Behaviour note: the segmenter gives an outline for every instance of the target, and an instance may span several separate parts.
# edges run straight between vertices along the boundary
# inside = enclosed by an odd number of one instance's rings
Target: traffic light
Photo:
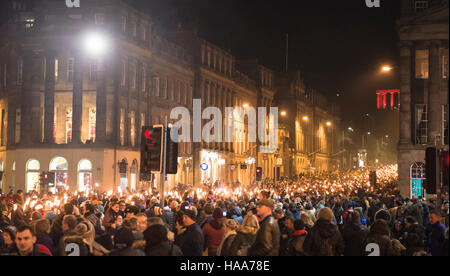
[[[262,180],[262,173],[263,171],[261,167],[257,167],[256,170],[256,180],[257,182],[261,182]]]
[[[142,128],[141,143],[141,150],[140,175],[150,174],[153,172],[159,173],[162,169],[162,158],[163,130],[163,126],[145,126]]]
[[[377,178],[376,171],[370,171],[369,176],[370,185],[373,187],[376,187],[377,183]]]
[[[43,186],[46,184],[46,172],[42,172],[39,177],[39,183],[42,187]]]
[[[178,129],[172,128],[168,128],[167,133],[166,157],[166,174],[175,174],[177,173],[178,163]],[[172,138],[171,131],[173,129],[174,136]]]
[[[437,155],[438,153],[435,147],[428,147],[426,150],[426,183],[425,187],[428,194],[436,194],[436,192],[437,182],[439,178],[437,176],[437,168],[438,168],[437,164],[438,160]]]

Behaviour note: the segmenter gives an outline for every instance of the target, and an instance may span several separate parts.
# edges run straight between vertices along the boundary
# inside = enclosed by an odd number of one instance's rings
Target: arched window
[[[137,176],[138,166],[138,162],[135,158],[135,160],[133,160],[132,166],[130,168],[130,173],[131,173],[130,177],[131,183],[130,187],[132,191],[136,191],[137,185]]]
[[[423,195],[422,191],[423,189],[422,185],[423,181],[426,177],[425,170],[425,164],[422,162],[416,162],[411,165],[410,173],[411,183],[411,197],[416,198],[414,197],[419,197]]]
[[[82,159],[78,164],[78,190],[79,192],[83,192],[87,189],[92,189],[91,181],[92,173],[92,162],[87,159]]]
[[[37,191],[39,187],[39,176],[40,164],[38,160],[34,159],[30,159],[26,164],[26,192],[28,192],[33,190]]]
[[[60,188],[59,189],[68,187],[67,186],[68,181],[67,183],[68,174],[67,169],[68,171],[68,164],[66,159],[62,157],[54,157],[50,163],[50,170],[51,172],[55,172],[55,176],[56,188]]]

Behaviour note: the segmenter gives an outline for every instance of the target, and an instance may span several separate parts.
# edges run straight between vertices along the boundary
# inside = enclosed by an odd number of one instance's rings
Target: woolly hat
[[[162,215],[162,210],[159,206],[155,206],[154,208],[154,212],[155,216],[159,216],[158,217]]]
[[[223,217],[223,210],[219,207],[218,207],[214,209],[213,213],[213,217],[216,219],[224,218]]]
[[[147,246],[155,245],[167,240],[167,230],[165,226],[158,224],[156,224],[149,227],[149,228],[144,231],[144,238],[147,242]]]
[[[318,216],[318,219],[329,221],[331,222],[333,219],[333,213],[331,209],[327,207],[325,207],[320,209],[317,216]]]
[[[127,227],[123,227],[119,229],[114,236],[114,242],[117,248],[118,247],[127,247],[131,247],[133,243],[134,239],[134,236],[131,230]]]

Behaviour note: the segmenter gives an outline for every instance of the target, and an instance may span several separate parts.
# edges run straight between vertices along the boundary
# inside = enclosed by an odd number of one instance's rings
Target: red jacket
[[[224,225],[218,230],[213,227],[212,226],[210,221],[209,223],[205,224],[203,228],[203,232],[205,239],[206,246],[208,249],[208,253],[216,253],[225,233],[225,227]]]

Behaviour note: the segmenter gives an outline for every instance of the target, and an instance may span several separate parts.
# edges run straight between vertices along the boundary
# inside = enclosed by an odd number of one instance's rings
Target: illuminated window
[[[79,192],[83,192],[87,189],[91,189],[93,188],[91,184],[92,168],[92,162],[86,159],[81,159],[78,165],[78,190]]]
[[[32,191],[33,190],[37,191],[39,183],[39,176],[40,164],[38,160],[34,159],[31,159],[27,161],[26,166],[26,192]]]
[[[96,133],[96,108],[89,108],[89,140],[95,141]]]
[[[67,63],[67,81],[69,82],[73,82],[74,66],[74,58],[68,58]]]
[[[131,88],[134,89],[136,88],[136,65],[134,64],[132,65],[131,66],[131,71],[130,69],[131,79]]]
[[[56,157],[52,159],[52,160],[49,167],[51,172],[55,172],[55,181],[56,187],[61,189],[62,187],[67,186],[68,182],[68,163],[66,159],[62,157]]]
[[[416,60],[415,58],[416,64],[416,78],[421,79],[428,79],[429,71],[429,50],[416,50]]]
[[[66,111],[65,129],[65,142],[66,144],[72,141],[72,108],[67,108]]]
[[[141,89],[142,91],[146,91],[146,79],[147,81],[146,70],[144,66],[142,69]]]
[[[130,113],[130,134],[131,146],[134,147],[135,145],[136,132],[135,117],[135,113],[136,112],[132,111]]]
[[[125,134],[125,110],[123,109],[121,109],[120,112],[120,144],[122,146],[123,146],[125,142],[124,138],[125,140],[124,132]]]
[[[153,83],[154,87],[153,89],[154,91],[154,95],[158,97],[160,96],[160,78],[157,76],[156,75],[153,79]]]
[[[59,63],[58,59],[55,59],[55,82],[59,81],[58,80],[59,67]]]
[[[27,30],[30,29],[32,29],[34,26],[35,19],[33,18],[28,18],[28,20],[27,18],[25,22],[27,23],[25,25]]]

